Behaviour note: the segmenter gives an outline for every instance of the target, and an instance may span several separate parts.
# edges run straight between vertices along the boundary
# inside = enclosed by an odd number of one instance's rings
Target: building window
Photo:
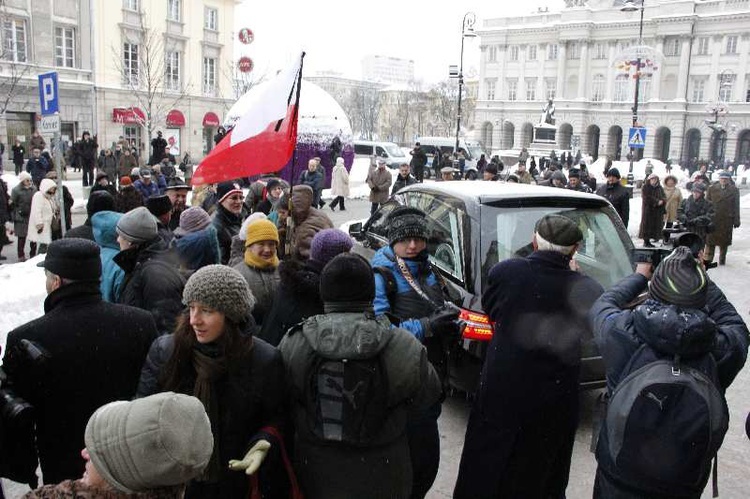
[[[139,0],[124,0],[124,4],[123,5],[124,9],[132,11],[139,11]]]
[[[664,52],[666,56],[674,57],[680,55],[680,39],[675,37],[670,37],[665,40]]]
[[[516,101],[517,99],[517,86],[518,82],[517,79],[508,79],[507,81],[508,95],[508,100],[511,101]]]
[[[486,80],[485,87],[486,85],[486,99],[489,100],[495,100],[496,82],[496,80],[492,79],[490,80]]]
[[[710,38],[706,37],[702,37],[698,39],[697,55],[708,55],[709,51],[710,42]]]
[[[181,0],[168,0],[167,19],[171,21],[179,22],[181,19]]]
[[[558,59],[559,47],[557,44],[551,44],[548,46],[547,55],[547,59],[550,60],[556,60]]]
[[[618,51],[618,53],[622,52],[632,45],[632,41],[622,41],[618,43],[617,53]]]
[[[173,91],[180,91],[180,53],[176,51],[171,51],[166,53],[165,73],[166,89]]]
[[[20,19],[5,19],[3,22],[3,49],[4,51],[3,58],[10,61],[17,62],[27,62],[27,52],[26,25],[24,20]]]
[[[536,86],[537,78],[525,78],[526,94],[526,101],[536,101]]]
[[[628,98],[629,76],[625,74],[620,74],[615,79],[614,93],[613,100],[616,102],[625,102]]]
[[[649,77],[642,77],[639,82],[639,103],[643,102],[647,102],[650,98],[652,83],[652,79]]]
[[[218,31],[218,11],[214,8],[206,7],[204,13],[204,28],[209,30]]]
[[[735,79],[735,75],[731,74],[726,74],[722,75],[720,74],[717,79],[719,86],[719,102],[729,102],[732,100],[732,96]]]
[[[750,75],[747,75],[746,78],[746,95],[745,102],[746,102],[750,103]]]
[[[519,59],[519,47],[515,45],[514,46],[510,46],[509,51],[510,49],[510,56],[509,56],[511,61],[518,61]]]
[[[139,45],[126,42],[123,45],[123,59],[122,64],[123,82],[128,85],[137,86],[139,85]]]
[[[497,51],[498,53],[497,46],[488,46],[488,62],[493,63],[497,61]]]
[[[594,47],[594,54],[593,58],[596,59],[603,60],[601,59],[606,59],[608,58],[607,49],[607,44],[605,43],[597,43]]]
[[[527,55],[528,53],[528,60],[536,60],[537,58],[537,45],[533,44],[535,45],[529,45]]]
[[[556,90],[557,82],[556,78],[547,78],[545,81],[545,92],[547,100],[555,98],[556,94]]]
[[[64,27],[55,27],[55,62],[57,67],[67,67],[71,68],[75,67],[75,32],[74,28]]]
[[[726,50],[726,54],[737,54],[737,46],[738,38],[736,35],[727,36]]]
[[[592,80],[592,101],[599,102],[603,100],[604,98],[605,84],[605,80],[604,76],[600,74],[595,74]]]
[[[203,59],[203,93],[207,96],[214,96],[216,93],[216,79],[217,61],[215,58],[205,57]]]
[[[571,43],[568,48],[567,57],[569,59],[580,59],[580,44],[578,43]]]
[[[693,78],[692,85],[692,95],[691,102],[698,103],[705,102],[705,92],[706,80],[703,76],[699,78]]]

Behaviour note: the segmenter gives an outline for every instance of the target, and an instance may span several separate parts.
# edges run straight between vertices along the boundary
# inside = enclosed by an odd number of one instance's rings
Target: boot
[[[719,265],[720,265],[724,266],[726,263],[726,249],[724,248],[720,248]]]
[[[719,265],[718,264],[709,260],[703,260],[703,264],[704,264],[706,270],[712,269],[717,267]]]

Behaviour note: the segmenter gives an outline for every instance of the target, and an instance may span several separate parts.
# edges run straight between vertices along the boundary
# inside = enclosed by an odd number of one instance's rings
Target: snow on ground
[[[34,258],[22,263],[0,265],[0,308],[4,311],[0,316],[0,345],[4,351],[8,332],[23,324],[43,315],[43,303],[46,296],[44,268],[37,267],[37,263],[44,261],[44,255],[39,255]]]

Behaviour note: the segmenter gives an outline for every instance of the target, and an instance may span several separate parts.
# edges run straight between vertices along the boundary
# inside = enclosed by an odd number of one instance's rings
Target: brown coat
[[[665,206],[666,212],[666,222],[675,222],[677,219],[677,211],[682,200],[682,193],[680,188],[676,186],[672,187],[673,188],[664,187],[664,191],[666,198],[666,202]]]
[[[184,486],[169,487],[157,489],[147,492],[135,494],[130,494],[114,490],[107,490],[91,488],[86,485],[80,480],[67,480],[55,485],[46,485],[29,492],[23,496],[23,499],[179,499],[183,497],[185,488]]]
[[[713,221],[714,227],[714,231],[707,236],[707,245],[724,247],[732,244],[732,237],[733,229],[740,226],[739,192],[736,186],[729,184],[723,189],[718,181],[709,187],[706,194],[706,199],[712,202],[714,209],[714,216]]]
[[[647,181],[643,186],[642,191],[642,215],[639,232],[639,238],[646,239],[661,239],[664,225],[665,203],[666,197],[661,185],[653,186]]]
[[[386,169],[375,168],[370,170],[366,182],[371,189],[369,199],[371,203],[383,203],[387,201],[389,197],[390,188],[392,181],[391,173]]]
[[[287,231],[287,250],[294,257],[301,260],[307,260],[310,255],[311,242],[315,234],[324,229],[333,228],[333,224],[330,219],[324,212],[312,207],[313,193],[311,187],[304,185],[297,185],[293,187],[291,198],[292,204],[292,226]]]

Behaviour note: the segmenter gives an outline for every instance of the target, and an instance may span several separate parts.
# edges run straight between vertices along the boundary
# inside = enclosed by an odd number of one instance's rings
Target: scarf
[[[224,357],[213,355],[208,350],[204,354],[205,347],[200,346],[193,350],[193,366],[197,375],[194,388],[193,395],[201,401],[209,417],[214,438],[214,448],[208,465],[200,479],[201,481],[212,482],[218,481],[223,468],[220,462],[219,435],[219,411],[218,402],[214,388],[214,383],[226,373],[226,363]]]
[[[279,263],[278,252],[274,255],[272,259],[270,260],[263,259],[256,255],[252,252],[246,250],[244,254],[244,260],[245,264],[251,267],[262,270],[269,269],[274,269],[278,267]]]

